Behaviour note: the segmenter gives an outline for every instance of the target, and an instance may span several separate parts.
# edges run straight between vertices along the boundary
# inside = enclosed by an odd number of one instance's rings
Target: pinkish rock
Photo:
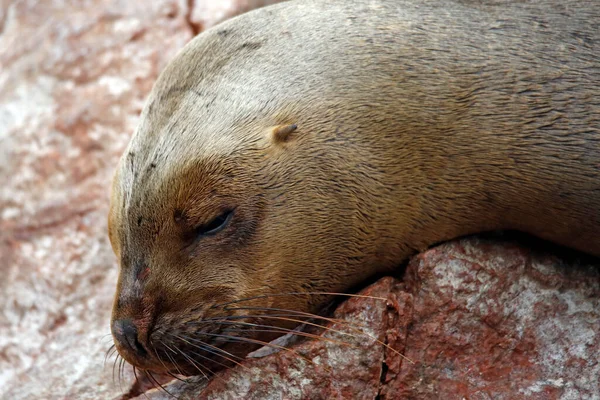
[[[395,362],[388,372],[381,398],[468,399],[591,399],[600,397],[600,272],[599,265],[589,265],[578,259],[566,261],[552,255],[529,250],[514,244],[471,239],[445,244],[415,257],[407,268],[406,281],[407,291],[413,295],[412,315],[404,353],[417,363]]]
[[[0,304],[0,399],[96,399],[117,396],[123,390],[112,378],[112,361],[104,365],[104,354],[110,344],[109,318],[117,271],[106,233],[106,219],[110,181],[117,161],[134,128],[145,97],[163,66],[191,37],[185,1],[169,0],[147,2],[126,2],[118,0],[97,0],[92,2],[37,1],[3,1],[0,16],[0,197],[0,288],[3,300]]]
[[[277,3],[283,0],[220,0],[218,1],[208,0],[202,1],[194,1],[190,16],[190,22],[194,25],[198,32],[209,28],[225,20],[245,12],[268,5]]]

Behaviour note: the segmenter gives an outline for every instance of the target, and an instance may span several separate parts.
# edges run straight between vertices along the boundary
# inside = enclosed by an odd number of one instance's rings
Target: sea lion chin
[[[162,72],[142,112],[140,124],[120,162],[114,179],[109,217],[109,236],[120,267],[111,325],[116,348],[123,358],[140,369],[185,374],[203,374],[236,364],[247,353],[287,331],[331,300],[330,293],[345,292],[375,275],[392,271],[411,255],[435,243],[464,235],[499,229],[515,229],[598,256],[600,252],[600,53],[591,44],[600,40],[594,21],[600,20],[600,4],[544,0],[536,3],[470,4],[461,1],[421,2],[390,0],[362,0],[350,2],[292,1],[254,11],[210,29],[192,40]]]

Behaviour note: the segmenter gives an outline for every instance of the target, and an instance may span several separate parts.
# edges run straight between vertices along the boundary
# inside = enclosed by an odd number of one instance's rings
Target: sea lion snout
[[[152,296],[148,294],[141,295],[143,290],[140,286],[137,291],[137,296],[126,295],[131,293],[131,288],[122,290],[116,300],[114,305],[111,328],[111,332],[117,349],[124,357],[128,361],[134,365],[141,367],[146,367],[150,359],[149,352],[150,352],[149,333],[152,332],[152,328],[157,315],[157,304],[159,304],[158,296]]]
[[[115,320],[112,325],[112,333],[116,343],[118,343],[120,349],[129,354],[135,359],[144,358],[147,356],[147,350],[141,343],[138,337],[138,330],[136,324],[130,319],[122,319],[120,320]]]

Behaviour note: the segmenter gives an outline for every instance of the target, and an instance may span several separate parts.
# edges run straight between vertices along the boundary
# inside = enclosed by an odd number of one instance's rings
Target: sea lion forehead
[[[226,155],[232,152],[240,140],[233,135],[233,121],[235,114],[228,113],[226,107],[215,107],[211,112],[207,112],[208,106],[216,101],[214,97],[207,95],[202,95],[191,89],[174,88],[171,92],[164,95],[151,98],[145,111],[138,129],[131,142],[130,150],[136,152],[143,152],[147,157],[146,163],[169,159],[180,160],[189,159],[192,154],[195,160],[206,154],[221,154]]]
[[[139,161],[134,160],[137,154],[132,151],[124,156],[119,177],[119,188],[123,196],[123,206],[127,209],[143,206],[155,206],[177,193],[187,192],[195,187],[212,185],[221,180],[231,178],[236,161],[223,144],[223,154],[216,153],[214,145],[212,152],[195,152],[193,158],[181,152],[154,158],[152,160],[141,157]]]

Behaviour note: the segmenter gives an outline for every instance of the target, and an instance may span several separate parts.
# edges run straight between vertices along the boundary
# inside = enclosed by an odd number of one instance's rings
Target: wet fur
[[[176,337],[210,338],[202,333],[219,332],[220,326],[199,323],[209,318],[244,314],[244,310],[226,310],[216,304],[272,293],[345,291],[373,275],[393,269],[412,254],[434,243],[467,234],[498,229],[515,229],[598,256],[600,244],[600,3],[591,1],[378,1],[306,1],[272,6],[238,17],[197,36],[164,70],[150,95],[140,123],[115,176],[109,221],[110,237],[121,267],[112,319],[133,318],[138,323],[140,341],[156,352],[143,360],[116,346],[122,355],[137,367],[195,373],[189,361],[180,355],[170,361],[161,342],[184,350],[190,347]],[[297,296],[251,299],[250,305],[316,312],[328,296]],[[236,210],[229,228],[214,237],[191,241],[190,232],[228,207]],[[221,344],[235,355],[244,355],[252,345]],[[273,132],[294,124],[281,138]],[[294,324],[272,320],[262,322],[290,327]],[[273,335],[247,334],[267,341]]]

